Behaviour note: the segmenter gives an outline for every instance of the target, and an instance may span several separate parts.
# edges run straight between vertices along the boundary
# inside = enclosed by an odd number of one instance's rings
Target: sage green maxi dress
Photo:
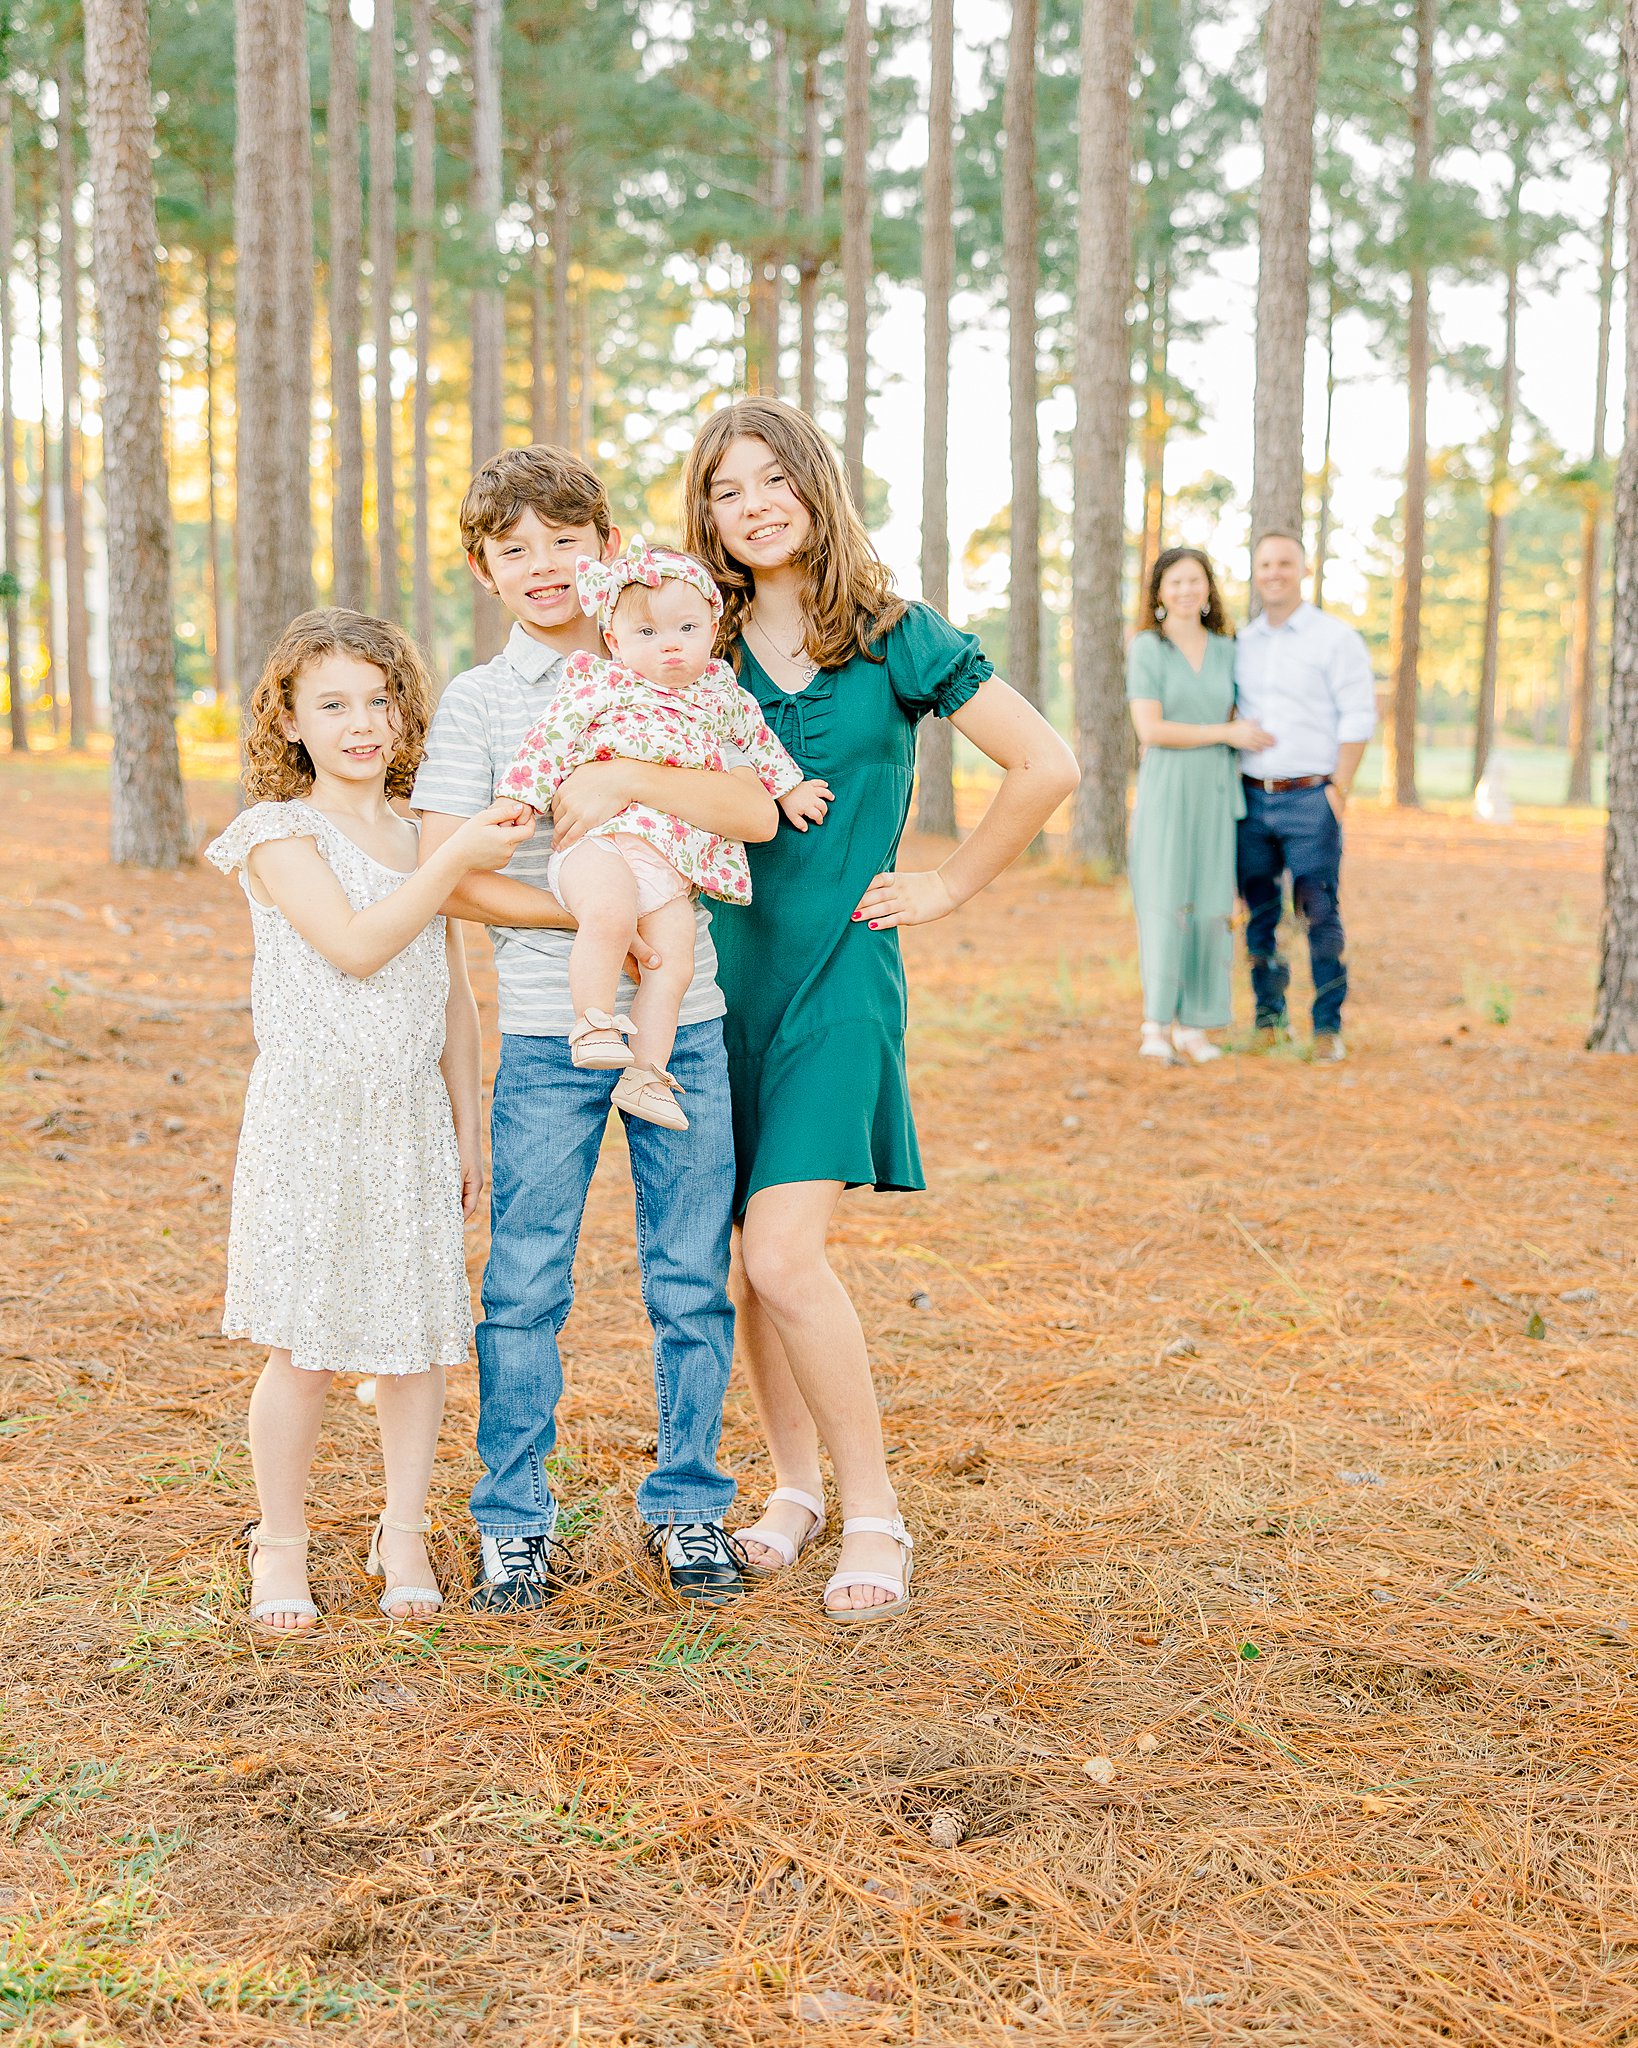
[[[906,988],[897,929],[872,931],[851,914],[876,873],[893,868],[911,802],[918,722],[929,713],[946,717],[970,700],[993,670],[977,642],[925,605],[916,604],[874,647],[881,661],[858,655],[838,669],[822,670],[799,692],[783,691],[740,642],[738,675],[806,776],[828,781],[835,795],[824,823],[799,832],[782,816],[774,840],[748,848],[753,887],[750,905],[712,904],[712,932],[727,1012],[724,1022],[736,1148],[736,1217],[756,1191],[775,1185],[828,1179],[890,1191],[925,1187],[905,1070]]]
[[[1188,749],[1147,747],[1139,768],[1129,870],[1137,921],[1145,1021],[1202,1028],[1225,1027],[1231,1020],[1232,921],[1236,894],[1236,822],[1245,808],[1237,751],[1224,744]],[[1234,707],[1234,642],[1227,636],[1210,634],[1199,674],[1176,647],[1157,632],[1139,634],[1128,652],[1127,698],[1157,700],[1168,722],[1211,724],[1227,722]]]

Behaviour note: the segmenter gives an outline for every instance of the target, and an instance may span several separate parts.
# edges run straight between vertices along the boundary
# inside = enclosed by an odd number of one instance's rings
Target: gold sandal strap
[[[310,1539],[310,1531],[304,1529],[299,1535],[272,1537],[263,1535],[258,1526],[247,1530],[246,1535],[248,1541],[260,1548],[289,1547],[297,1547],[305,1545]]]
[[[433,1525],[430,1517],[425,1517],[414,1523],[407,1523],[388,1519],[384,1514],[378,1520],[378,1527],[408,1533],[425,1534],[431,1532]]]

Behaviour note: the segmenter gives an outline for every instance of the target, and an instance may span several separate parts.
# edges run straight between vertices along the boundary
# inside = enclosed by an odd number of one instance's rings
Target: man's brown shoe
[[[1344,1041],[1340,1034],[1321,1033],[1314,1037],[1311,1056],[1315,1063],[1342,1063],[1347,1057]]]

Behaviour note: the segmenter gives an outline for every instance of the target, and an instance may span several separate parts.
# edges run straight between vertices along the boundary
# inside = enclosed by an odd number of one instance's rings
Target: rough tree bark
[[[1606,425],[1614,284],[1615,220],[1621,173],[1619,158],[1612,157],[1603,223],[1600,269],[1598,338],[1590,476],[1583,502],[1579,577],[1572,645],[1568,804],[1589,805],[1592,800],[1592,771],[1596,718],[1604,500],[1602,472],[1606,456]]]
[[[503,305],[495,237],[501,205],[500,62],[503,0],[473,0],[471,53],[473,88],[471,203],[480,250],[481,280],[473,291],[471,310],[471,404],[472,460],[474,471],[499,451],[502,444]],[[499,652],[505,640],[504,614],[497,599],[474,580],[472,609],[474,660],[481,663]]]
[[[66,659],[70,722],[70,748],[86,747],[92,708],[86,592],[87,572],[83,502],[83,450],[81,442],[80,306],[78,238],[73,208],[78,176],[73,139],[73,79],[66,53],[58,66],[57,166],[58,170],[60,339],[59,349],[62,397],[61,467],[66,595]]]
[[[1338,385],[1336,366],[1336,325],[1339,310],[1337,276],[1331,242],[1331,223],[1327,221],[1326,306],[1324,333],[1325,361],[1325,405],[1318,503],[1313,558],[1312,601],[1316,608],[1322,608],[1327,560],[1331,536],[1335,402]]]
[[[1506,280],[1503,359],[1487,503],[1486,595],[1480,669],[1475,716],[1472,781],[1475,790],[1484,774],[1493,739],[1499,658],[1499,640],[1507,539],[1507,504],[1511,486],[1511,453],[1517,393],[1517,353],[1519,318],[1520,224],[1525,167],[1521,150],[1515,162],[1508,203],[1506,235]]]
[[[368,603],[368,576],[364,524],[364,450],[359,371],[360,328],[359,283],[362,264],[361,184],[356,33],[347,0],[329,0],[330,79],[326,123],[329,193],[329,315],[332,470],[332,597],[335,604],[363,611]]]
[[[927,159],[923,187],[922,282],[924,301],[924,413],[921,548],[922,595],[927,603],[948,613],[950,561],[948,487],[950,308],[954,266],[953,187],[954,71],[954,0],[931,0],[931,60]],[[947,720],[930,716],[922,721],[919,738],[917,825],[920,831],[951,837],[957,830],[953,781],[953,732]]]
[[[16,753],[29,750],[28,709],[22,650],[16,428],[12,384],[13,309],[10,267],[15,238],[15,179],[11,96],[9,90],[0,91],[0,251],[7,265],[0,279],[0,465],[3,469],[4,607],[11,744]]]
[[[1137,571],[1133,593],[1134,612],[1140,608],[1153,564],[1161,551],[1165,518],[1165,458],[1171,421],[1169,406],[1169,258],[1163,243],[1157,250],[1142,298],[1143,405],[1139,437],[1139,460],[1142,489]]]
[[[844,467],[853,500],[862,513],[864,506],[864,447],[868,399],[868,296],[871,266],[871,198],[869,174],[871,61],[872,53],[868,0],[848,0],[845,42],[844,125],[842,212],[842,269],[847,318],[847,388],[844,421]]]
[[[374,363],[374,442],[376,498],[376,593],[379,615],[397,622],[401,609],[399,537],[393,444],[392,347],[392,304],[397,262],[396,160],[396,26],[394,0],[376,0],[371,34],[368,106],[370,171],[369,243],[372,278],[372,332]]]
[[[310,480],[312,261],[310,130],[304,12],[276,0],[237,0],[235,203],[237,242],[235,321],[236,369],[237,637],[241,699],[247,702],[268,651],[287,623],[313,603],[309,488]]]
[[[38,626],[42,667],[41,698],[49,712],[52,736],[60,734],[62,719],[62,674],[56,635],[53,565],[56,553],[51,503],[51,445],[47,400],[46,271],[43,234],[45,202],[38,157],[31,170],[33,280],[36,315],[36,351],[38,387],[41,395],[39,496],[38,503]]]
[[[1253,547],[1264,533],[1278,529],[1300,537],[1303,530],[1303,402],[1305,350],[1309,315],[1311,191],[1321,9],[1323,0],[1269,0],[1265,26],[1266,91],[1262,121],[1263,166],[1258,205],[1259,269],[1258,273],[1251,536]]]
[[[1083,0],[1079,97],[1077,265],[1075,344],[1073,619],[1076,742],[1083,773],[1072,816],[1071,845],[1074,856],[1114,873],[1125,869],[1128,757],[1121,585],[1129,380],[1129,360],[1125,313],[1130,281],[1129,230],[1133,0]]]
[[[824,170],[822,127],[822,84],[818,44],[808,49],[802,68],[802,132],[800,158],[800,205],[803,223],[803,244],[798,269],[799,337],[798,401],[802,409],[813,414],[817,403],[817,331],[821,238],[823,230]]]
[[[434,602],[430,555],[430,365],[435,208],[434,100],[430,88],[431,48],[431,0],[412,0],[412,37],[415,77],[411,106],[411,210],[413,218],[412,290],[415,328],[416,374],[413,422],[413,618],[416,638],[437,679],[443,673],[435,658]]]
[[[1638,123],[1627,120],[1623,168],[1626,220],[1625,344],[1625,424],[1615,501],[1614,586],[1608,721],[1608,784],[1601,963],[1596,1015],[1587,1043],[1592,1051],[1638,1052]],[[1638,107],[1638,0],[1624,0],[1622,15],[1623,65],[1628,108]]]
[[[1417,0],[1414,81],[1411,124],[1413,155],[1410,201],[1413,215],[1407,343],[1409,418],[1402,563],[1395,608],[1392,710],[1384,738],[1383,798],[1402,807],[1417,807],[1416,728],[1428,481],[1428,404],[1430,368],[1429,265],[1421,223],[1431,182],[1434,147],[1433,94],[1434,50],[1439,0]]]
[[[224,521],[221,516],[218,464],[216,317],[217,295],[214,254],[208,247],[201,252],[203,329],[204,411],[207,517],[207,563],[212,613],[212,646],[213,680],[219,699],[234,686],[237,670],[233,630],[233,610],[223,564]]]
[[[170,517],[164,447],[160,346],[163,306],[157,265],[147,0],[85,0],[87,107],[94,211],[93,256],[102,338],[103,487],[106,502],[109,579],[110,702],[114,744],[110,780],[112,858],[119,864],[171,869],[190,856],[190,843],[174,724],[175,686],[171,606]]]
[[[1036,308],[1039,279],[1035,118],[1038,14],[1036,0],[1013,0],[1004,95],[1003,218],[1004,259],[1009,310],[1009,365],[1011,488],[1008,660],[1009,680],[1033,704],[1041,697],[1040,618],[1041,590],[1037,323]]]

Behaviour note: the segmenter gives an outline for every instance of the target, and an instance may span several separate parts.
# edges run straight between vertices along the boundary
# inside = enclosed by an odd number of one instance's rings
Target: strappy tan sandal
[[[613,1091],[611,1099],[614,1107],[640,1119],[677,1131],[686,1131],[690,1125],[675,1097],[683,1092],[681,1084],[665,1070],[654,1066],[634,1065],[622,1074]]]
[[[391,1611],[394,1605],[428,1605],[435,1611],[443,1606],[443,1597],[436,1587],[394,1586],[387,1584],[378,1602],[378,1610],[389,1619],[404,1623],[425,1620],[431,1617],[410,1613],[398,1614]],[[413,1524],[389,1521],[384,1509],[379,1516],[371,1540],[365,1566],[367,1576],[381,1576],[385,1584],[387,1574],[380,1552],[380,1536],[385,1529],[424,1535],[432,1529],[431,1518],[423,1517]]]
[[[855,1533],[878,1533],[890,1536],[898,1543],[904,1556],[902,1578],[871,1572],[838,1572],[825,1584],[823,1613],[826,1619],[839,1626],[870,1625],[904,1613],[910,1604],[913,1542],[901,1516],[890,1519],[866,1516],[845,1518],[842,1525],[843,1538]],[[834,1608],[828,1604],[832,1593],[860,1586],[876,1588],[896,1596],[888,1602],[860,1608]]]
[[[247,1618],[251,1624],[265,1624],[275,1614],[309,1618],[315,1621],[320,1618],[320,1611],[312,1599],[296,1596],[279,1596],[256,1601],[249,1608]],[[247,1566],[253,1587],[257,1556],[263,1550],[292,1547],[306,1548],[311,1534],[305,1527],[299,1534],[285,1537],[267,1537],[260,1533],[260,1523],[246,1525],[243,1535],[247,1551]],[[291,1636],[310,1633],[306,1630],[263,1627],[268,1636]]]
[[[616,1017],[603,1010],[589,1009],[577,1018],[568,1035],[572,1064],[578,1068],[601,1070],[623,1069],[631,1065],[634,1057],[625,1040],[635,1028],[630,1017]]]
[[[801,1489],[779,1485],[769,1494],[764,1511],[775,1502],[785,1502],[802,1507],[813,1517],[812,1524],[797,1543],[775,1530],[762,1530],[761,1522],[735,1531],[735,1540],[741,1544],[750,1542],[773,1551],[784,1560],[780,1566],[759,1566],[747,1559],[745,1570],[760,1576],[771,1576],[794,1565],[805,1552],[819,1540],[826,1526],[826,1515],[823,1500]]]

